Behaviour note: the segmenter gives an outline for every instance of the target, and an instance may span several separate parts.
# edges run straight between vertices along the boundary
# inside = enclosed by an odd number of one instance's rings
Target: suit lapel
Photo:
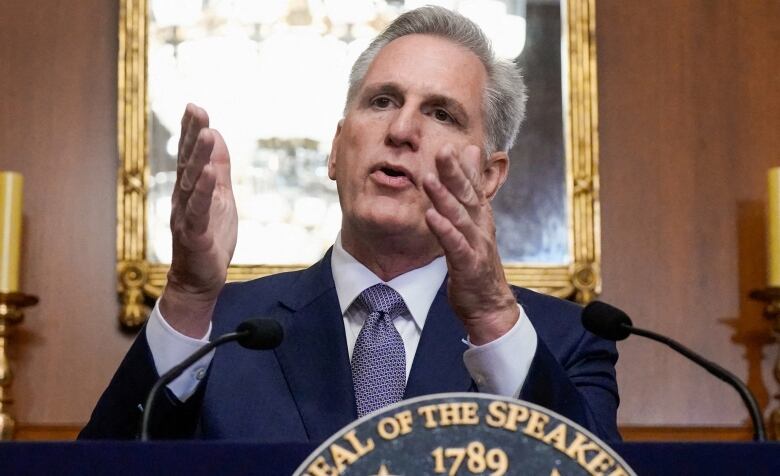
[[[463,362],[463,353],[467,347],[462,341],[465,337],[465,329],[447,302],[446,279],[437,294],[431,307],[423,329],[407,384],[404,398],[408,398],[435,393],[468,391],[473,389],[472,379]]]
[[[285,342],[275,352],[310,439],[316,441],[323,440],[356,418],[356,412],[351,374],[343,322],[330,268],[330,251],[321,262],[303,272],[300,279],[294,284],[280,301],[289,311],[282,323],[285,333]]]

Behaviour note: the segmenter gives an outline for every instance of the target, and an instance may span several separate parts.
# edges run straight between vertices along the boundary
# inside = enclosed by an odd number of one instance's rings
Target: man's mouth
[[[393,177],[401,177],[407,175],[402,171],[398,170],[388,167],[382,167],[380,170],[387,175]]]
[[[414,185],[414,181],[412,175],[403,167],[384,164],[375,169],[371,175],[381,183],[384,185],[396,187],[401,186]]]

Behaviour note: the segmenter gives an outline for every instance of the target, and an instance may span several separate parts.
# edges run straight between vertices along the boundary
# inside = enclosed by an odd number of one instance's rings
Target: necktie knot
[[[391,320],[399,316],[406,310],[406,306],[400,294],[392,288],[382,283],[379,283],[364,290],[358,298],[358,302],[368,314],[379,312],[386,316]]]

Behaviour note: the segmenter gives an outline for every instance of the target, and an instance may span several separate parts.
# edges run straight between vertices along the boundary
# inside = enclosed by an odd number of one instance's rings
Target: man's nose
[[[420,141],[421,127],[419,114],[415,109],[407,104],[406,107],[401,107],[392,118],[388,128],[385,140],[385,145],[392,147],[407,148],[414,152],[418,150]]]

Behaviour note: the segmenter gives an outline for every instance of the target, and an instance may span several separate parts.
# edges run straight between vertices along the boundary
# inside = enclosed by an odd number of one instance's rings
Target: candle
[[[780,167],[774,167],[769,170],[768,177],[767,228],[768,252],[768,272],[767,274],[769,287],[780,287]]]
[[[23,177],[17,172],[0,172],[0,292],[4,293],[17,292],[19,288],[19,266],[22,218],[22,193]]]

